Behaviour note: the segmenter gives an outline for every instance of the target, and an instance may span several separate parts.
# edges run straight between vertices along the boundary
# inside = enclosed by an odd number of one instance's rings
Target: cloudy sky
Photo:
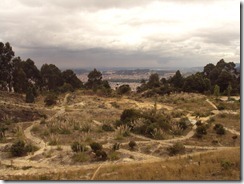
[[[234,0],[45,0],[1,0],[0,11],[0,42],[8,42],[12,45],[16,55],[24,59],[31,58],[39,66],[45,63],[53,63],[62,68],[65,67],[144,67],[173,67],[177,66],[181,67],[202,66],[208,63],[215,63],[222,58],[229,62],[239,62],[240,58],[240,1]]]

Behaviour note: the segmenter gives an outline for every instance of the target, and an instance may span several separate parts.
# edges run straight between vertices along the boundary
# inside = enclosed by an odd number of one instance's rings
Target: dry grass
[[[113,164],[109,164],[103,165],[97,174],[94,180],[216,180],[240,180],[240,148],[233,148],[235,149],[230,149],[196,154],[195,156],[188,155],[179,157],[181,156],[172,157],[163,161],[141,162],[131,163],[129,162],[125,163]],[[68,169],[56,171],[50,171],[46,174],[42,174],[15,176],[11,176],[12,180],[79,180],[89,180],[97,168],[91,168],[85,169],[85,167],[81,168],[77,168],[68,170]]]
[[[225,113],[227,114],[220,114],[214,117],[215,120],[214,123],[219,123],[223,125],[225,127],[237,130],[238,131],[240,131],[240,114],[235,115],[233,114],[229,114]]]

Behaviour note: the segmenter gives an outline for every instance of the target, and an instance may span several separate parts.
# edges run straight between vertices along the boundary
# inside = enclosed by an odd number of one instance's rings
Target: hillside
[[[72,180],[76,179],[89,180],[190,180],[240,180],[240,174],[240,102],[233,97],[231,102],[222,97],[218,100],[211,96],[189,93],[173,94],[169,96],[158,97],[155,108],[155,98],[143,98],[135,94],[128,96],[104,97],[88,93],[82,90],[78,91],[61,95],[56,105],[47,108],[43,103],[43,97],[39,96],[35,104],[26,104],[20,95],[1,93],[5,97],[0,101],[0,105],[12,112],[3,120],[9,122],[5,135],[0,144],[0,154],[1,160],[0,171],[0,178],[6,180],[30,180],[35,179],[40,180],[51,179]],[[151,136],[147,136],[125,126],[116,126],[116,122],[121,118],[121,114],[129,107],[145,113],[156,109],[156,114],[170,117],[170,131],[158,130]],[[10,147],[16,139],[22,139],[36,147],[37,151],[32,151],[22,157],[13,157],[10,153]],[[106,159],[102,156],[97,156],[89,146],[93,141],[102,145],[102,150],[107,154]],[[76,141],[86,146],[85,152],[72,152],[71,145]],[[218,123],[224,126],[224,134],[217,134],[214,128]],[[203,124],[206,128],[206,134],[201,134],[200,139],[196,133]],[[184,130],[180,129],[177,124],[184,119],[187,126]],[[28,113],[26,117],[15,112],[23,110]],[[136,145],[133,149],[127,144],[131,141],[135,141]],[[113,149],[115,144],[120,144],[119,149]],[[224,110],[218,110],[219,105],[224,106]],[[14,118],[20,119],[17,123]],[[140,118],[135,122],[141,122]],[[33,117],[29,115],[35,113]]]

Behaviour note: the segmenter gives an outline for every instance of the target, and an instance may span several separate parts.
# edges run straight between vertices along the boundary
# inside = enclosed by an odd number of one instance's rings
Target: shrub
[[[25,149],[25,142],[21,140],[20,140],[16,142],[12,144],[12,145],[10,149],[11,154],[14,156],[19,156],[17,157],[25,155],[27,153]]]
[[[222,124],[217,124],[214,126],[214,130],[215,130],[217,134],[222,135],[226,134],[225,133],[225,130]]]
[[[117,92],[119,95],[128,94],[131,90],[130,86],[126,84],[119,86],[119,89],[118,87]]]
[[[111,125],[105,124],[102,125],[102,130],[107,131],[114,131],[114,129]]]
[[[97,150],[95,153],[97,158],[100,158],[98,159],[105,161],[103,160],[107,160],[107,153],[105,151],[101,150]]]
[[[217,105],[218,110],[224,110],[225,108],[224,104],[220,103],[221,104]]]
[[[188,128],[187,122],[189,122],[188,118],[181,118],[179,122],[179,127],[184,130]]]
[[[83,145],[76,141],[77,142],[73,142],[71,146],[71,149],[75,152],[83,152],[87,151],[87,149],[85,145]]]
[[[138,119],[140,113],[136,110],[134,109],[125,109],[121,115],[120,120],[125,123],[131,122],[136,120],[137,119]]]
[[[102,150],[102,145],[100,143],[94,142],[90,144],[90,146],[94,153],[95,151],[95,154],[98,150]]]
[[[201,120],[198,120],[196,123],[197,126],[202,126],[202,124]]]
[[[48,106],[55,105],[57,100],[57,96],[56,95],[52,93],[53,94],[48,94],[44,100],[44,101],[47,107]]]
[[[129,145],[130,149],[133,150],[135,146],[137,146],[136,142],[134,141],[130,141],[128,145]]]
[[[196,129],[196,136],[199,138],[203,137],[202,136],[207,134],[207,130],[206,126],[202,125],[200,127],[199,125]]]
[[[171,156],[178,154],[186,152],[185,151],[185,147],[182,143],[178,142],[168,148],[167,149],[169,153],[170,157]]]
[[[18,140],[18,141],[12,144],[10,148],[10,151],[13,156],[18,156],[18,157],[26,155],[29,152],[33,152],[39,149],[38,148],[38,147],[35,146],[31,144],[27,144],[26,146],[26,143],[22,140]]]
[[[120,143],[115,143],[113,146],[113,151],[119,150],[120,146]]]

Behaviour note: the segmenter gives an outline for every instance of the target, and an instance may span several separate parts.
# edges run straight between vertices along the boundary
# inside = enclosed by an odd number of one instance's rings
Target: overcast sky
[[[150,67],[203,66],[209,63],[215,63],[223,58],[228,62],[240,62],[240,1],[232,0],[135,0],[18,0],[1,0],[0,9],[0,42],[9,42],[13,47],[16,56],[19,56],[23,59],[31,58],[39,66],[45,63],[55,63],[59,68],[68,67]]]

